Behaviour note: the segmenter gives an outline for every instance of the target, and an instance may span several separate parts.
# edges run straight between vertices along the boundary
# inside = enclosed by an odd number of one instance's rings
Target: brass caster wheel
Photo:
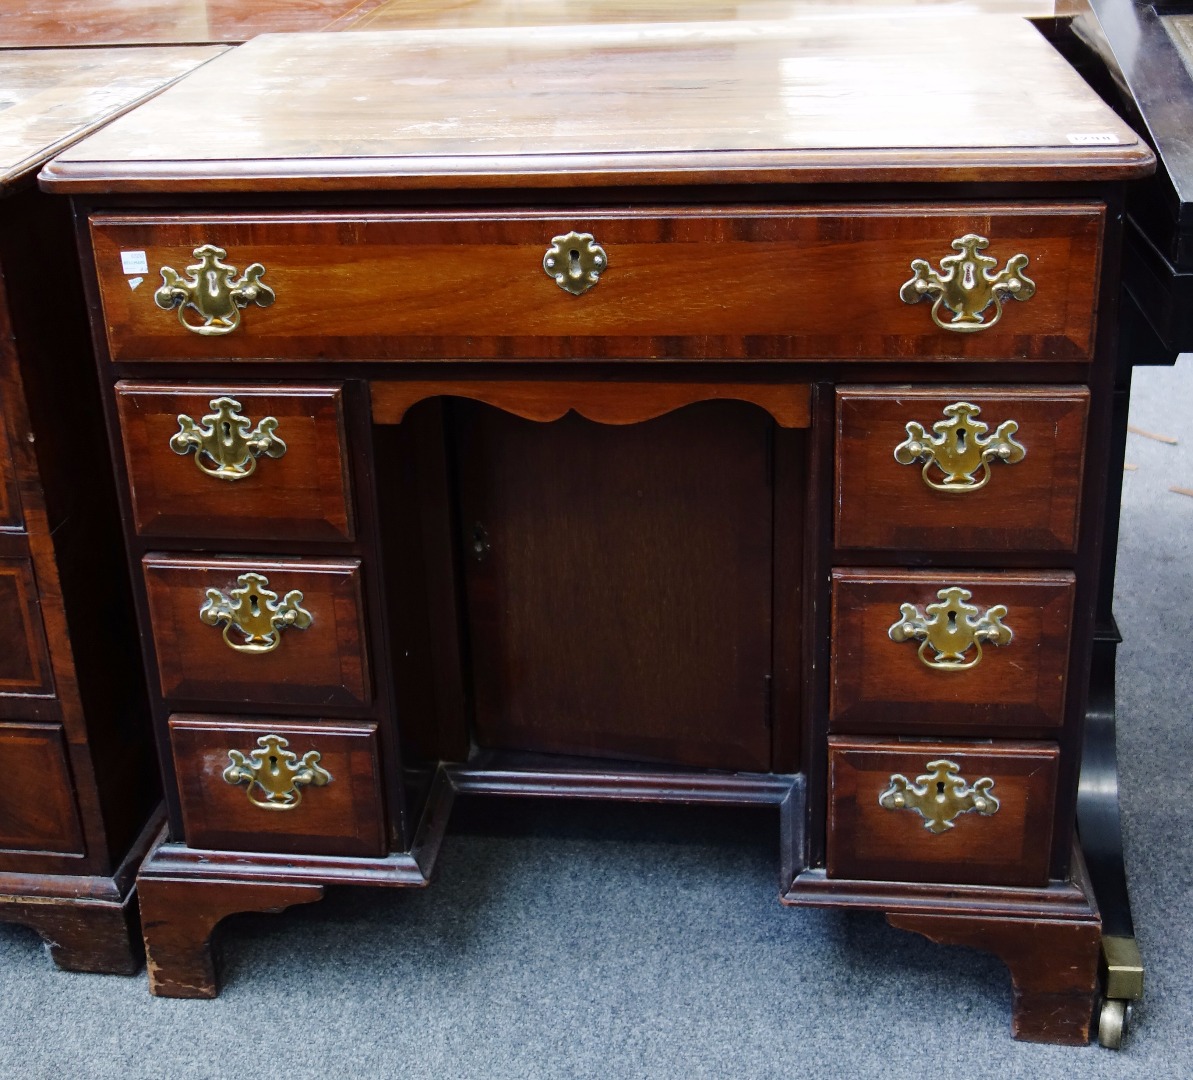
[[[1132,1003],[1125,999],[1103,999],[1098,1026],[1098,1041],[1101,1046],[1114,1050],[1120,1049],[1128,1031],[1132,1007]]]

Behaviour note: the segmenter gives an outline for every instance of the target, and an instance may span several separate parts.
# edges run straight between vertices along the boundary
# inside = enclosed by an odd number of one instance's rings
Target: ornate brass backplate
[[[939,271],[932,269],[926,260],[916,259],[911,262],[913,277],[901,286],[899,296],[906,304],[914,304],[929,298],[933,300],[932,319],[941,329],[962,333],[970,333],[992,328],[1002,317],[1004,299],[1028,300],[1035,294],[1036,284],[1023,273],[1029,261],[1025,254],[1013,255],[1002,270],[996,272],[997,260],[982,253],[990,244],[985,237],[972,233],[953,240],[951,245],[958,254],[942,257]],[[982,313],[993,304],[995,308],[994,316],[987,321]],[[941,319],[941,308],[953,313],[948,322]]]
[[[291,590],[279,601],[278,594],[268,589],[268,578],[258,573],[244,573],[237,578],[238,586],[227,595],[215,588],[208,589],[198,617],[209,626],[223,625],[223,637],[226,644],[237,652],[264,653],[274,650],[280,642],[282,629],[305,629],[311,625],[312,615],[301,606],[303,595],[299,590]],[[234,628],[245,638],[240,643],[229,638],[229,633]]]
[[[879,805],[888,810],[913,810],[924,818],[924,827],[935,834],[941,834],[955,827],[954,820],[964,813],[975,812],[983,816],[990,816],[998,811],[1000,804],[991,792],[993,781],[989,776],[979,779],[971,786],[957,774],[959,766],[945,758],[926,763],[928,773],[918,776],[914,783],[901,774],[892,774],[888,788],[879,795]]]
[[[196,465],[205,473],[221,480],[234,481],[246,478],[255,472],[258,458],[263,455],[275,459],[284,455],[287,449],[283,440],[276,435],[278,420],[271,416],[264,417],[256,426],[250,429],[251,420],[240,414],[241,403],[229,397],[219,397],[210,401],[209,406],[213,412],[202,417],[200,424],[184,413],[178,416],[179,431],[170,438],[169,446],[174,452],[182,456],[194,451]]]
[[[223,772],[223,779],[230,785],[248,784],[247,795],[250,802],[264,810],[281,811],[294,809],[300,804],[302,797],[301,788],[305,786],[323,787],[334,779],[319,763],[322,754],[314,750],[308,751],[299,763],[297,754],[287,749],[288,741],[280,735],[268,734],[257,739],[258,749],[246,756],[237,750],[228,750],[231,763]]]
[[[1009,613],[1005,606],[997,605],[982,612],[978,607],[968,603],[972,594],[959,586],[939,590],[937,603],[928,604],[922,613],[914,604],[905,603],[900,606],[900,618],[887,630],[891,640],[900,643],[912,640],[920,641],[918,655],[923,663],[934,670],[961,671],[973,668],[982,660],[982,642],[1000,646],[1009,644],[1013,637],[1012,630],[1000,621]],[[976,654],[970,661],[965,658],[971,648],[976,648]]]
[[[962,401],[945,406],[943,411],[947,419],[933,422],[933,436],[929,436],[920,422],[908,421],[905,427],[908,438],[894,448],[894,458],[901,464],[923,463],[922,476],[925,483],[935,490],[954,493],[974,492],[985,486],[990,478],[990,463],[996,461],[1014,465],[1026,456],[1026,448],[1013,437],[1018,428],[1017,421],[1009,420],[1002,422],[992,435],[987,436],[988,425],[976,419],[981,410],[978,406]],[[933,469],[944,475],[942,480],[933,479]]]
[[[266,269],[259,262],[249,265],[241,277],[236,278],[236,268],[221,261],[228,253],[215,245],[203,245],[194,249],[193,253],[198,262],[186,267],[189,278],[185,278],[171,267],[161,267],[160,272],[163,282],[154,294],[154,302],[164,310],[178,309],[179,322],[190,331],[205,336],[229,334],[240,325],[241,310],[251,303],[263,308],[270,306],[275,300],[275,293],[260,280]],[[203,322],[190,321],[188,312],[195,312]]]
[[[608,266],[606,253],[591,234],[574,232],[554,237],[543,259],[543,268],[559,287],[574,295],[579,295],[596,285],[602,273]]]

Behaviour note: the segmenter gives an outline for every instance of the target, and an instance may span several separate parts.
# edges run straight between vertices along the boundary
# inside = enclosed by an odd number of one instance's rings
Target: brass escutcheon
[[[1009,420],[1002,422],[992,435],[987,436],[988,425],[976,419],[982,410],[977,406],[963,401],[944,406],[943,411],[947,419],[933,422],[933,436],[929,436],[922,425],[915,421],[906,422],[905,428],[908,438],[894,448],[894,458],[902,465],[923,462],[922,477],[926,485],[937,491],[956,493],[974,492],[985,486],[990,478],[990,463],[996,461],[1014,465],[1026,456],[1026,448],[1013,437],[1018,428],[1017,421]],[[944,475],[942,480],[933,479],[933,467]]]
[[[300,804],[302,797],[301,788],[308,785],[320,787],[332,782],[333,776],[319,765],[321,754],[314,750],[308,751],[299,763],[297,754],[287,749],[288,740],[275,734],[268,734],[257,739],[258,748],[246,756],[237,750],[228,750],[231,763],[223,772],[223,779],[230,785],[248,784],[246,795],[251,803],[265,810],[282,811],[294,809]],[[257,788],[264,793],[264,798],[256,797]]]
[[[574,232],[554,237],[551,246],[544,255],[543,268],[559,287],[574,295],[579,295],[596,285],[602,273],[607,268],[607,257],[605,251],[595,240],[592,234]]]
[[[244,573],[237,578],[238,586],[227,595],[215,588],[208,589],[199,616],[203,623],[212,626],[223,625],[223,637],[226,644],[237,652],[266,653],[276,648],[280,642],[281,631],[287,628],[306,629],[312,624],[312,615],[302,607],[303,595],[299,590],[291,590],[279,601],[278,594],[268,589],[268,578],[258,573]],[[243,643],[229,639],[229,631],[234,628],[245,637]]]
[[[924,818],[924,828],[938,835],[954,828],[954,820],[964,813],[975,812],[983,816],[991,816],[999,810],[999,800],[992,795],[993,780],[988,777],[979,778],[971,787],[958,774],[959,765],[948,760],[940,759],[926,763],[928,773],[918,776],[914,783],[901,774],[892,774],[888,788],[879,794],[879,805],[888,810],[913,810]]]
[[[275,459],[285,455],[287,445],[276,434],[278,420],[271,416],[264,417],[255,428],[250,428],[250,420],[239,413],[242,404],[229,396],[210,400],[209,406],[213,412],[202,417],[201,426],[185,413],[178,416],[179,431],[170,438],[169,446],[176,454],[183,456],[194,451],[196,464],[202,472],[221,480],[234,481],[246,478],[255,472],[258,458],[263,455]]]
[[[233,332],[240,324],[241,310],[251,303],[263,308],[270,306],[275,300],[275,293],[260,280],[266,269],[259,263],[250,264],[239,279],[235,278],[236,268],[221,261],[228,252],[214,245],[201,245],[192,251],[199,262],[185,267],[191,277],[185,278],[171,267],[161,267],[160,272],[163,283],[154,294],[154,301],[158,307],[168,311],[177,307],[179,322],[189,330],[203,336],[223,335]],[[196,312],[203,321],[199,323],[190,321],[186,314],[191,311]]]
[[[916,259],[911,262],[913,277],[902,285],[899,294],[904,303],[915,304],[930,297],[934,302],[931,311],[933,322],[942,329],[962,333],[970,333],[992,328],[1002,317],[1004,298],[1027,301],[1035,294],[1036,285],[1023,272],[1029,261],[1025,254],[1016,254],[1009,259],[1005,268],[996,272],[997,260],[982,253],[991,243],[984,237],[972,233],[953,240],[951,245],[958,254],[942,257],[939,271],[933,270],[926,260]],[[987,321],[981,315],[992,303],[995,307],[994,317]],[[941,317],[942,307],[954,314],[946,323]]]
[[[975,667],[981,661],[983,641],[998,646],[1009,644],[1013,637],[1012,630],[1000,621],[1009,613],[1005,606],[997,605],[982,613],[979,608],[969,603],[972,594],[964,588],[951,587],[937,591],[938,602],[927,605],[923,613],[914,605],[907,603],[900,605],[900,618],[888,630],[889,639],[898,643],[913,640],[920,641],[918,654],[921,661],[933,670],[962,671]],[[972,648],[976,648],[976,656],[967,662],[964,655]]]

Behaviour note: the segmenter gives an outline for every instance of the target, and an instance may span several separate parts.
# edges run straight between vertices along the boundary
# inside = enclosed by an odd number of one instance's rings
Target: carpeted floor
[[[982,1076],[997,1079],[1193,1076],[1191,857],[1193,853],[1193,684],[1189,660],[1193,628],[1193,498],[1168,491],[1169,486],[1193,487],[1193,356],[1176,367],[1137,372],[1132,422],[1181,439],[1177,447],[1131,435],[1126,476],[1116,612],[1125,639],[1119,662],[1119,724],[1126,839],[1137,927],[1147,969],[1147,994],[1123,1052],[1017,1044],[1009,1038],[1009,978],[996,960],[892,930],[878,917],[782,908],[777,901],[777,818],[767,812],[520,802],[461,806],[432,888],[423,892],[332,891],[325,902],[277,916],[237,916],[222,925],[224,992],[213,1003],[151,999],[143,980],[57,973],[32,931],[0,924],[0,1076],[5,1077],[416,1077],[884,1077]]]

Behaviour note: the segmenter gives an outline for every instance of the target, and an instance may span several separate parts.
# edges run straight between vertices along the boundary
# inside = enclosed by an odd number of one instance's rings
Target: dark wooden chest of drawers
[[[1099,924],[1072,830],[1099,561],[1122,182],[1150,168],[1150,153],[1098,103],[1028,24],[996,19],[879,31],[853,21],[600,29],[579,50],[564,33],[261,38],[52,164],[42,182],[75,197],[172,825],[139,876],[154,990],[184,997],[216,992],[208,938],[223,915],[311,901],[329,884],[424,885],[456,792],[772,804],[781,810],[783,901],[873,908],[930,937],[994,949],[1013,969],[1016,1034],[1055,1041],[1085,1040],[1095,996]],[[1004,76],[993,93],[951,76],[978,32]],[[246,88],[211,132],[193,128],[200,104],[230,85]],[[918,84],[949,88],[938,117],[911,103]],[[882,105],[883,79],[909,97]]]

